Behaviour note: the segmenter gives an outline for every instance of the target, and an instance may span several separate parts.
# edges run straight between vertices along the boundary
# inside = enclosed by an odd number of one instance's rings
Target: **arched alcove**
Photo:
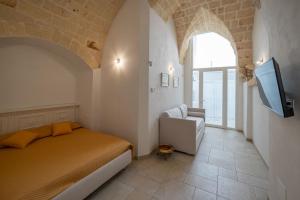
[[[45,40],[19,37],[9,37],[7,38],[0,38],[0,91],[1,95],[0,112],[4,112],[8,110],[21,110],[29,107],[33,108],[38,107],[71,104],[76,104],[80,105],[80,118],[85,125],[89,125],[90,108],[92,100],[93,74],[94,72],[82,59],[72,52],[58,45],[52,43]]]
[[[33,24],[33,28],[37,30],[36,32],[34,31],[31,33],[25,33],[12,32],[11,34],[7,34],[4,32],[0,32],[0,38],[14,37],[17,37],[21,39],[27,38],[30,40],[45,40],[56,45],[69,50],[70,51],[71,51],[83,60],[86,64],[88,66],[93,69],[94,68],[98,68],[100,62],[100,58],[101,56],[99,52],[91,52],[91,50],[86,47],[78,45],[75,45],[75,43],[71,44],[68,41],[68,36],[59,31],[54,32],[55,36],[52,37],[51,34],[52,31],[49,31],[47,27],[41,26],[36,26],[36,28]],[[42,33],[47,33],[43,35]],[[19,26],[21,25],[17,25],[15,26]]]

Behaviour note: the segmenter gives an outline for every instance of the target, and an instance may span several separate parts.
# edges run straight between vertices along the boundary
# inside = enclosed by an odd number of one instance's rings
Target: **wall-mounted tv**
[[[291,100],[287,100],[284,89],[283,85],[280,71],[279,66],[275,59],[273,58],[268,61],[255,69],[255,73],[259,92],[261,98],[264,105],[280,116],[285,118],[289,117],[294,116],[293,106],[293,102]]]

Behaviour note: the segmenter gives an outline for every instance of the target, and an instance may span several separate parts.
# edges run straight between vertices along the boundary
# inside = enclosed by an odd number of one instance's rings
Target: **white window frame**
[[[238,97],[237,93],[238,83],[238,74],[236,71],[236,78],[235,103],[236,101],[235,108],[235,128],[228,127],[227,123],[228,121],[228,110],[227,112],[228,104],[228,75],[227,70],[230,69],[234,69],[238,70],[236,66],[229,66],[227,67],[219,67],[199,68],[193,68],[192,72],[193,74],[193,71],[199,71],[199,107],[203,109],[203,74],[204,72],[215,71],[222,71],[223,73],[223,92],[222,111],[222,125],[218,125],[208,124],[206,123],[207,126],[212,127],[237,130],[237,107]]]

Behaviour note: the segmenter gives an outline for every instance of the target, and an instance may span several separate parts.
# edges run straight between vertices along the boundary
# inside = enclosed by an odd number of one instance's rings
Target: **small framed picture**
[[[174,76],[173,81],[173,86],[174,88],[178,88],[179,86],[179,77],[178,76]]]
[[[168,87],[169,85],[169,74],[167,73],[161,73],[161,87]]]

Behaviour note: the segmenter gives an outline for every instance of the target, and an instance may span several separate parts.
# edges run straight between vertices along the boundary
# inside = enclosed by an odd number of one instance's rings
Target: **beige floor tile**
[[[159,183],[150,178],[137,174],[129,173],[127,174],[121,174],[118,178],[119,181],[123,183],[132,187],[133,187],[139,191],[141,191],[151,195],[158,190],[159,186]]]
[[[220,157],[224,159],[231,160],[235,159],[234,158],[234,153],[227,151],[220,150],[212,148],[210,154],[210,156],[215,157]]]
[[[193,200],[216,200],[216,194],[214,194],[198,189],[196,189]]]
[[[168,174],[170,170],[171,169],[167,166],[163,165],[156,165],[142,171],[142,174],[160,183],[161,183],[168,180]]]
[[[197,153],[197,156],[196,154],[194,159],[197,161],[204,162],[208,162],[209,158],[209,155],[203,154],[202,155],[199,151],[199,153]]]
[[[245,143],[243,142],[238,141],[234,140],[229,140],[231,141],[224,141],[224,150],[227,151],[234,152],[241,151],[239,152],[244,152],[247,151],[243,148],[245,148]]]
[[[234,152],[234,156],[236,160],[241,160],[245,159],[254,160],[254,161],[256,160],[260,161],[261,159],[261,158],[258,153],[256,154],[248,154],[244,152],[245,153],[241,152]]]
[[[185,183],[191,185],[208,192],[215,193],[217,192],[217,182],[200,176],[194,175],[188,175],[186,178]]]
[[[237,172],[234,170],[230,170],[222,168],[219,168],[219,176],[232,179],[235,180],[237,180]]]
[[[209,156],[211,148],[212,147],[205,147],[207,146],[203,147],[200,146],[198,150],[199,153]]]
[[[179,168],[175,167],[175,168],[170,169],[167,174],[167,180],[169,181],[173,181],[184,182],[185,179],[187,175],[186,171],[181,168]]]
[[[237,173],[238,179],[238,181],[244,183],[261,188],[265,190],[268,190],[268,180],[256,177],[249,175],[247,175],[239,172]]]
[[[195,159],[195,157],[191,155],[186,154],[178,152],[174,152],[171,157],[173,159],[179,162],[184,163],[192,163]]]
[[[268,195],[267,191],[257,188],[254,189],[255,192],[256,200],[268,200]]]
[[[207,199],[228,200],[267,200],[267,194],[266,189],[268,185],[268,170],[252,143],[247,142],[242,134],[234,131],[227,131],[220,129],[206,127],[206,133],[200,146],[197,155],[193,156],[182,153],[176,152],[167,160],[161,159],[157,155],[152,155],[140,160],[135,161],[125,169],[87,198],[89,200],[133,200],[137,199],[142,200],[175,200],[198,199],[203,200]]]
[[[157,192],[155,192],[153,196],[159,200],[192,200],[193,194],[194,196],[195,187],[188,185],[182,182],[172,181],[171,181],[160,185],[160,187]]]
[[[268,176],[268,170],[266,166],[262,161],[249,160],[243,159],[245,160],[237,160],[236,165],[237,171],[240,172],[250,175],[255,176],[259,178],[265,178],[265,180]]]
[[[217,196],[217,200],[227,200],[229,199],[219,196]]]
[[[217,166],[220,167],[231,170],[235,170],[235,162],[233,158],[231,159],[227,159],[223,157],[218,157],[210,156],[209,159],[209,164],[212,164]]]
[[[136,190],[132,191],[127,197],[126,200],[152,200],[152,196],[151,196],[146,193],[142,191]]]
[[[156,164],[160,162],[155,158],[156,157],[150,156],[149,157],[142,159],[138,160],[134,160],[131,165],[131,167],[141,170],[141,169],[145,169],[149,167],[150,166],[156,165]]]
[[[211,133],[213,135],[220,137],[224,137],[224,130],[222,129],[210,127],[206,127],[206,133]]]
[[[219,176],[218,185],[218,195],[222,196],[231,200],[253,200],[255,197],[255,195],[253,191],[251,191],[251,187],[249,185],[235,181],[231,179],[220,177]]]
[[[134,189],[133,187],[126,185],[117,181],[112,180],[112,181],[109,182],[105,184],[88,197],[87,200],[125,200],[126,198]]]
[[[224,139],[217,138],[219,139],[213,138],[204,138],[201,143],[203,145],[210,146],[212,148],[216,149],[223,150],[224,145],[223,140]]]
[[[200,162],[195,162],[191,167],[190,165],[189,173],[192,174],[198,175],[212,180],[215,181],[217,181],[218,172],[218,168],[217,166],[206,163]]]

